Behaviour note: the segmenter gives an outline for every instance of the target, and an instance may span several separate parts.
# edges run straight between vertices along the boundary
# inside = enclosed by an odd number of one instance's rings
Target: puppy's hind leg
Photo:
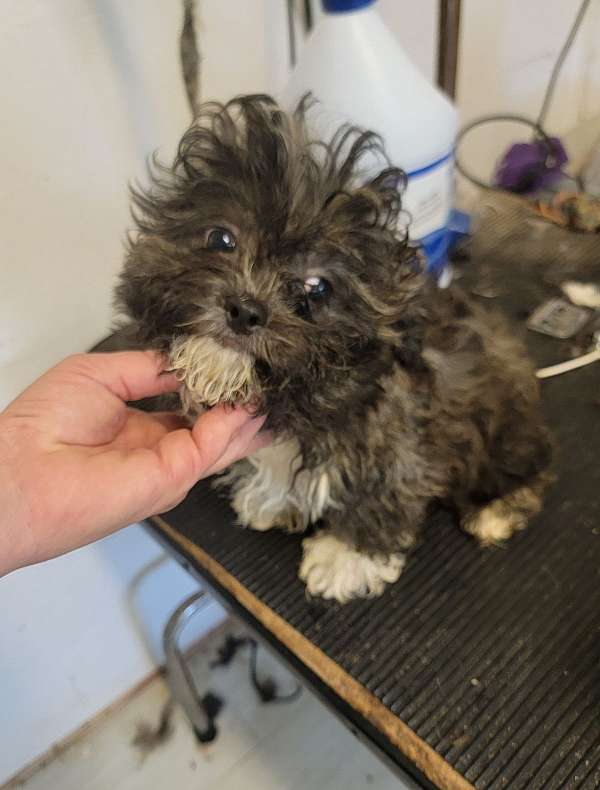
[[[541,475],[535,480],[512,491],[501,497],[494,499],[482,508],[466,513],[462,519],[462,526],[465,531],[473,536],[483,545],[498,545],[509,539],[515,532],[524,529],[530,520],[542,510],[542,493],[550,477],[546,475]]]

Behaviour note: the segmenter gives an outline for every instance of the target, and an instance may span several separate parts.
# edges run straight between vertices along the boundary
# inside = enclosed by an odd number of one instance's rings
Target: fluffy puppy
[[[240,524],[260,530],[278,527],[297,532],[317,524],[316,534],[305,539],[300,574],[310,594],[344,601],[357,596],[377,595],[398,577],[431,507],[438,502],[454,508],[464,529],[485,544],[503,541],[540,510],[552,447],[541,416],[536,378],[521,344],[510,335],[500,318],[485,312],[456,289],[439,290],[422,274],[419,255],[398,229],[403,172],[386,164],[376,177],[360,176],[361,163],[377,154],[386,163],[380,139],[373,133],[344,125],[328,143],[312,139],[306,123],[306,100],[292,116],[284,113],[269,96],[247,96],[225,104],[206,104],[182,140],[172,168],[156,167],[151,188],[133,194],[138,233],[131,241],[117,294],[119,307],[133,320],[141,343],[162,350],[182,379],[182,408],[191,415],[217,403],[242,403],[266,414],[276,442],[230,470],[227,479]]]

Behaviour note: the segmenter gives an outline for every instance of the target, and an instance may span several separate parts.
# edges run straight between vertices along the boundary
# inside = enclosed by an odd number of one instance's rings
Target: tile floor
[[[164,680],[156,678],[107,715],[99,717],[64,749],[60,750],[23,781],[11,783],[4,789],[47,790],[238,790],[401,790],[409,787],[393,774],[305,689],[298,700],[289,704],[261,704],[248,680],[248,649],[241,649],[229,666],[209,670],[208,663],[223,640],[225,631],[239,633],[241,629],[228,623],[207,637],[192,656],[191,664],[199,689],[209,688],[225,699],[225,705],[217,720],[219,735],[212,744],[198,745],[181,710],[175,709],[172,719],[171,734],[147,752],[133,743],[140,724],[155,726],[169,695]],[[259,651],[259,674],[274,677],[282,694],[293,689],[295,681],[265,649]]]

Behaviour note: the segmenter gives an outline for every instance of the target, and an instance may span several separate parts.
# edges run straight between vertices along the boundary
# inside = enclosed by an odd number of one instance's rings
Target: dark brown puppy
[[[242,524],[262,530],[277,526],[299,531],[318,521],[323,528],[305,542],[300,574],[311,593],[344,601],[354,596],[380,594],[386,582],[395,582],[431,504],[441,501],[455,508],[465,529],[486,543],[504,540],[540,509],[552,445],[541,417],[536,378],[521,344],[511,337],[499,317],[486,314],[456,289],[439,290],[422,275],[418,255],[397,228],[403,172],[386,165],[376,178],[360,178],[363,157],[385,156],[376,134],[344,126],[329,143],[313,141],[306,125],[306,102],[290,117],[268,97],[256,96],[205,106],[181,143],[173,168],[159,168],[150,191],[134,193],[138,234],[132,241],[118,291],[118,305],[134,321],[141,342],[164,351],[183,380],[183,408],[190,413],[219,402],[245,402],[267,413],[276,443],[230,470],[234,506]]]

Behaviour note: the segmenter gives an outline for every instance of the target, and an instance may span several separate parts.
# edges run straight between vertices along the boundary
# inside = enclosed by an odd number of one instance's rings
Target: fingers
[[[134,401],[143,398],[175,391],[179,388],[180,384],[174,374],[165,372],[167,361],[155,351],[125,351],[112,353],[93,353],[76,355],[65,360],[58,366],[65,371],[71,368],[73,373],[82,375],[97,382],[125,401]]]
[[[164,427],[165,431],[170,431],[182,428],[190,428],[190,423],[188,419],[176,413],[167,411],[155,412],[140,412],[134,409],[130,409],[129,411],[144,414],[155,422],[158,423]]]
[[[198,419],[192,430],[192,434],[202,460],[203,471],[201,476],[207,476],[225,468],[235,461],[247,454],[251,444],[264,423],[265,417],[252,417],[244,408],[229,409],[222,406],[217,406],[204,414]]]
[[[253,419],[245,425],[233,436],[224,453],[214,464],[207,468],[202,477],[205,477],[222,472],[228,467],[237,461],[251,454],[261,448],[271,443],[272,439],[271,435],[267,432],[263,433],[259,433],[265,418],[263,417]]]
[[[189,427],[188,421],[176,414],[167,412],[159,412],[147,413],[131,408],[126,410],[126,420],[122,428],[110,445],[114,448],[123,450],[141,448],[153,448],[165,434],[183,428]]]
[[[269,443],[271,437],[267,434],[257,435],[264,422],[264,417],[254,418],[242,408],[233,409],[217,406],[200,417],[192,430],[177,430],[167,434],[159,441],[156,447],[162,471],[162,488],[165,498],[162,503],[164,509],[168,509],[166,502],[172,503],[180,500],[199,479],[221,471],[235,461]]]

